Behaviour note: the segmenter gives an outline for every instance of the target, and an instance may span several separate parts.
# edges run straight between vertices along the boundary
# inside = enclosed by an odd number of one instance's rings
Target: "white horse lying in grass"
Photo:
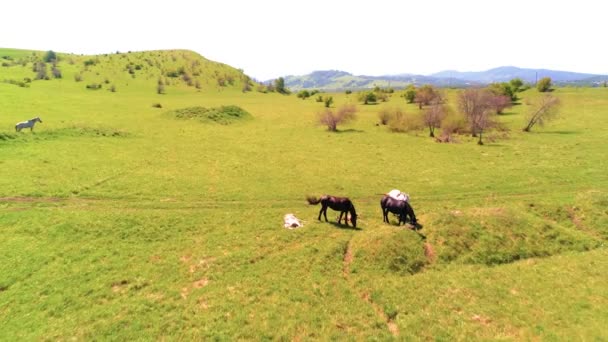
[[[296,228],[303,227],[303,223],[293,214],[289,213],[291,214],[286,214],[284,217],[284,227],[288,229],[292,229]]]
[[[34,126],[36,122],[41,122],[42,124],[42,120],[38,117],[36,117],[27,121],[17,123],[15,127],[16,131],[19,132],[24,128],[30,128],[31,131],[33,131]]]

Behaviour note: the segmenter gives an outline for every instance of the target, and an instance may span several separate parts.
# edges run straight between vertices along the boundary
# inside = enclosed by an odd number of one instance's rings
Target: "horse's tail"
[[[309,204],[314,205],[315,205],[321,202],[322,198],[317,198],[313,196],[307,196],[306,198]]]

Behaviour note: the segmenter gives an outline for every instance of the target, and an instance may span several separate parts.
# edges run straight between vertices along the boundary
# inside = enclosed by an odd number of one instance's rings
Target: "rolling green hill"
[[[233,87],[242,89],[246,83],[253,84],[249,77],[241,71],[224,64],[211,61],[191,51],[183,50],[168,50],[120,53],[91,56],[57,53],[55,61],[48,61],[47,52],[9,49],[0,49],[0,58],[2,69],[0,81],[28,87],[31,82],[59,79],[79,83],[83,89],[101,89],[118,91],[130,89],[142,89],[147,88],[156,91],[158,84],[162,83],[165,92],[175,89],[179,91],[209,89],[220,90]]]
[[[561,117],[544,128],[522,133],[524,116],[540,93],[532,89],[519,94],[522,102],[499,117],[503,132],[489,132],[487,144],[478,147],[476,139],[463,135],[453,144],[437,143],[423,130],[400,134],[377,124],[380,110],[398,108],[414,116],[422,113],[396,94],[377,105],[361,105],[354,94],[334,93],[334,109],[348,103],[356,106],[358,119],[332,133],[316,122],[324,104],[274,93],[242,92],[241,72],[186,51],[159,51],[93,56],[58,55],[62,77],[37,80],[33,67],[46,53],[0,49],[0,81],[0,114],[0,340],[387,340],[394,339],[415,340],[607,340],[608,273],[608,184],[605,143],[608,124],[608,90],[604,88],[558,88],[552,93],[562,101]],[[379,202],[382,194],[396,187],[410,193],[422,230],[382,222]],[[328,211],[329,222],[316,220],[320,207],[306,204],[306,195],[348,195],[359,213],[357,229],[336,223],[338,212]],[[42,118],[33,131],[14,132],[15,123],[38,115]],[[304,228],[285,230],[283,216],[291,212],[304,221]],[[458,89],[445,91],[453,110]],[[184,80],[186,73],[201,83],[200,89]],[[164,94],[157,93],[158,78],[167,83]],[[220,85],[217,76],[235,80]],[[85,87],[101,83],[100,90]]]
[[[383,87],[404,88],[410,85],[420,86],[429,84],[440,87],[467,87],[477,85],[479,86],[495,82],[507,82],[515,78],[519,78],[525,82],[534,84],[539,78],[550,77],[554,84],[576,86],[602,86],[608,79],[608,75],[598,75],[543,69],[529,69],[513,67],[499,67],[483,71],[475,72],[461,72],[453,70],[448,70],[428,75],[403,74],[376,76],[353,75],[347,72],[334,70],[316,71],[306,75],[296,76],[291,75],[285,77],[285,83],[291,90],[310,89],[315,89],[331,91],[366,89],[372,89],[376,87]]]

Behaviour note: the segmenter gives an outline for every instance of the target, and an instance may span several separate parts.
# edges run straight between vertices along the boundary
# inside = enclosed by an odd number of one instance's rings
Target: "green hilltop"
[[[125,89],[125,87],[146,87],[153,90],[162,82],[164,92],[176,89],[183,91],[188,88],[193,91],[232,88],[244,89],[245,85],[252,86],[254,82],[242,71],[222,63],[211,61],[192,51],[186,50],[164,50],[93,55],[80,55],[46,51],[23,50],[0,48],[0,64],[3,69],[1,75],[0,82],[11,83],[25,87],[36,81],[51,81],[57,79],[70,80],[81,84],[84,89]]]

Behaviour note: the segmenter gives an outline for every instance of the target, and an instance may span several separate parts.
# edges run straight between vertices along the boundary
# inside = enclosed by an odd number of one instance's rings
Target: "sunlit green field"
[[[606,156],[608,136],[608,89],[559,88],[554,93],[564,103],[559,120],[524,134],[524,114],[538,93],[533,89],[521,94],[522,101],[499,119],[511,129],[508,135],[479,147],[474,138],[460,136],[456,144],[438,144],[424,131],[398,135],[377,124],[379,109],[399,107],[412,114],[419,111],[396,94],[388,102],[368,107],[357,103],[355,94],[332,94],[336,106],[356,102],[359,119],[331,133],[315,122],[324,104],[273,93],[242,92],[240,86],[222,87],[206,77],[224,68],[205,64],[201,90],[176,82],[157,95],[155,74],[145,69],[133,79],[116,56],[104,66],[87,72],[83,82],[73,80],[86,57],[75,57],[74,65],[62,61],[63,79],[33,81],[28,88],[1,82],[33,74],[30,66],[0,67],[0,335],[0,340],[191,339],[432,339],[447,340],[494,339],[607,340],[608,272],[608,182]],[[409,193],[422,228],[419,232],[383,222],[378,200],[393,187]],[[250,113],[253,119],[227,125],[175,119],[168,111],[193,106],[215,107],[236,104]],[[307,205],[305,196],[326,194],[350,197],[359,213],[358,229],[337,225],[337,212],[328,211],[329,223],[316,221],[320,207]],[[282,217],[291,212],[306,222],[302,229],[284,230]],[[16,122],[40,116],[33,132],[13,130]],[[103,82],[106,77],[117,91],[85,89],[89,82]],[[457,90],[448,91],[453,107]],[[0,49],[0,56],[19,53]],[[169,62],[161,68],[177,67]]]

